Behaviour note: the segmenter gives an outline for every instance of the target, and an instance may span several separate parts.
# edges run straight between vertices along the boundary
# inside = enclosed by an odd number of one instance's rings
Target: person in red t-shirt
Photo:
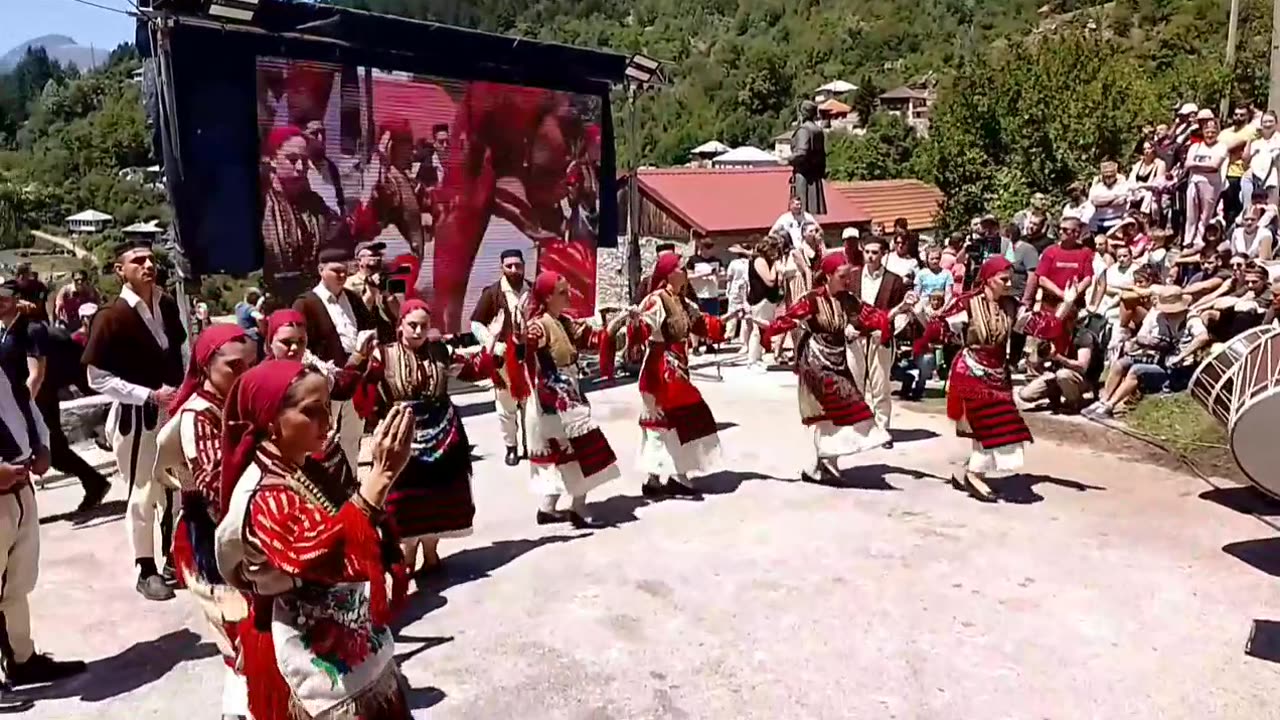
[[[1083,289],[1091,280],[1093,273],[1094,250],[1081,245],[1079,241],[1083,224],[1076,218],[1064,216],[1059,227],[1059,243],[1046,249],[1039,259],[1039,264],[1029,277],[1024,303],[1029,304],[1034,301],[1036,289],[1041,290],[1041,308],[1047,310],[1053,310],[1060,304],[1065,289],[1074,281],[1082,288],[1081,297],[1087,296]]]

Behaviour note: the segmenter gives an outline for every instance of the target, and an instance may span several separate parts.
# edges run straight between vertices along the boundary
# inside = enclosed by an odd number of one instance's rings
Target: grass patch
[[[1134,430],[1154,438],[1176,453],[1198,459],[1206,455],[1220,452],[1228,454],[1226,429],[1185,392],[1171,395],[1156,395],[1143,398],[1134,409],[1124,416],[1124,421]]]

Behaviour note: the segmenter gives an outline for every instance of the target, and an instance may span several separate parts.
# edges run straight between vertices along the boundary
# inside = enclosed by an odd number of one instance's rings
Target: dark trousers
[[[1243,209],[1243,202],[1240,194],[1242,177],[1229,177],[1221,195],[1225,225],[1225,230],[1230,232]]]
[[[61,472],[77,477],[86,491],[108,485],[106,478],[81,456],[72,449],[62,429],[59,403],[55,393],[42,393],[37,399],[37,405],[48,428],[51,462],[51,466]]]

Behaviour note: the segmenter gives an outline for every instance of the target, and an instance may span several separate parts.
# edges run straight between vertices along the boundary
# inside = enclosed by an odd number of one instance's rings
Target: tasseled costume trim
[[[186,572],[203,579],[208,584],[224,584],[223,579],[217,567],[214,545],[216,526],[208,511],[207,501],[197,492],[182,493],[182,510],[178,525],[173,534],[172,553],[176,565]],[[178,576],[180,586],[185,587],[181,572]]]

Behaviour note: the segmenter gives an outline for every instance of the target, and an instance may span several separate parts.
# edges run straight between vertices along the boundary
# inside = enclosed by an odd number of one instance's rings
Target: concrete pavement
[[[1248,493],[1212,493],[1197,479],[1042,438],[1030,449],[1028,475],[1005,486],[1023,502],[981,506],[942,482],[968,450],[943,417],[897,409],[898,446],[847,460],[849,489],[791,483],[805,455],[806,436],[797,420],[794,376],[781,371],[759,376],[730,367],[723,383],[698,381],[722,427],[728,470],[704,481],[711,493],[703,503],[642,501],[632,461],[638,442],[636,388],[628,384],[591,393],[596,415],[623,461],[624,478],[591,497],[598,516],[617,525],[595,533],[535,527],[526,467],[505,468],[488,393],[458,396],[476,452],[477,533],[442,545],[451,576],[413,601],[397,646],[419,717],[459,719],[756,718],[1076,719],[1083,718],[1257,719],[1280,716],[1274,701],[1280,665],[1246,656],[1243,649],[1254,618],[1280,618],[1280,538],[1253,517],[1229,508]],[[32,718],[217,718],[222,668],[188,597],[155,605],[137,596],[122,525],[123,488],[116,484],[106,514],[79,524],[63,519],[43,525],[41,579],[32,601],[37,644],[59,656],[88,659],[91,672],[76,681],[33,692]],[[59,482],[38,494],[43,518],[70,510],[81,497],[78,487]]]

